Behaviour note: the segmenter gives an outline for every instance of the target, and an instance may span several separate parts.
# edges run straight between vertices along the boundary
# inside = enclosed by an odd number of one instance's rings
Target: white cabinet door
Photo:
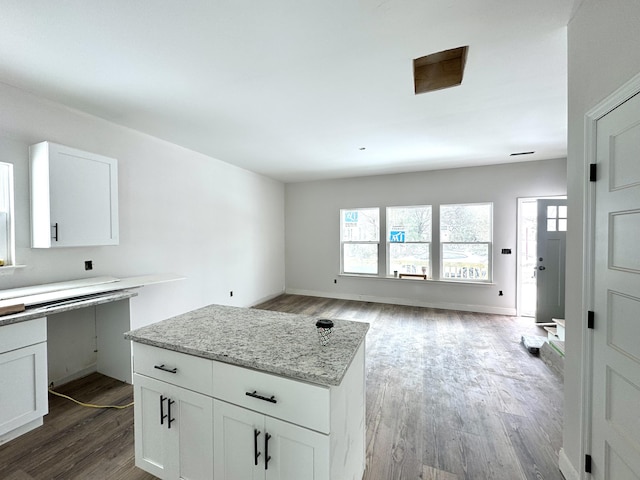
[[[0,424],[0,436],[40,418],[48,412],[47,391],[47,352],[45,342],[0,354]]]
[[[264,461],[264,444],[265,440],[264,423],[264,415],[225,402],[214,400],[214,407],[214,479],[219,480],[261,480],[265,478]]]
[[[329,437],[325,435],[224,402],[216,400],[214,404],[214,436],[215,480],[329,480]]]
[[[111,158],[48,142],[42,142],[30,147],[31,171],[32,247],[40,248],[104,245],[115,245],[119,244],[118,214],[117,160]]]
[[[271,437],[268,443],[268,454],[271,458],[266,471],[266,480],[329,480],[330,460],[329,436],[266,416],[265,430]]]
[[[134,380],[134,406],[136,465],[159,478],[166,479],[212,480],[213,476],[213,400],[209,397],[137,374]]]

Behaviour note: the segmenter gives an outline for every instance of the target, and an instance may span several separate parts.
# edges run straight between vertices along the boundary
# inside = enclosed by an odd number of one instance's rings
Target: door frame
[[[520,281],[523,267],[521,264],[520,251],[520,247],[522,243],[522,238],[521,225],[523,220],[522,207],[523,203],[528,202],[549,199],[567,199],[567,195],[549,195],[545,196],[539,196],[517,197],[517,238],[516,243],[517,247],[516,252],[516,315],[520,317],[522,314],[522,286]],[[535,318],[535,314],[533,317],[527,317],[530,318]]]
[[[596,147],[597,123],[600,119],[640,92],[640,72],[586,113],[584,121],[585,131],[584,180],[586,187],[583,194],[583,239],[584,251],[582,292],[581,319],[586,319],[588,311],[593,309],[595,254],[595,182],[589,182],[590,165],[596,163],[597,157]],[[581,421],[581,434],[580,459],[584,458],[591,450],[592,428],[591,424],[593,384],[593,335],[583,322],[582,332],[581,387],[582,394],[580,399]],[[579,471],[580,479],[587,478],[584,471]]]

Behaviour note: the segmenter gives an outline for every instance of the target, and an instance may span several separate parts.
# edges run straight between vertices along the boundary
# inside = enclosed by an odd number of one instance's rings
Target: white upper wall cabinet
[[[41,142],[30,147],[31,215],[31,247],[39,248],[110,245],[119,244],[118,211],[117,162],[118,160],[49,142]]]

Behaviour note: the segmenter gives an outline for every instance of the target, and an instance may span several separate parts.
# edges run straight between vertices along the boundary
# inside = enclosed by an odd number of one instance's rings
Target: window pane
[[[411,244],[391,243],[389,246],[390,257],[389,264],[390,271],[387,273],[391,274],[395,271],[402,273],[425,274],[430,275],[430,244],[426,243],[422,244],[415,243]]]
[[[488,280],[489,264],[489,245],[485,244],[470,245],[468,244],[444,244],[442,247],[443,265],[442,278],[459,279]]]
[[[547,218],[557,218],[557,207],[555,206],[548,206],[547,209]]]
[[[556,220],[555,218],[553,219],[548,219],[547,222],[547,231],[550,232],[555,232],[556,230]]]
[[[342,241],[379,241],[379,208],[364,208],[362,209],[341,210],[342,237]]]
[[[558,214],[559,218],[567,218],[567,206],[559,206],[559,212]]]
[[[464,205],[460,205],[445,205],[441,206],[440,234],[442,242],[491,242],[492,220],[492,204],[470,204]]]
[[[412,242],[431,242],[432,216],[432,211],[431,206],[413,206],[411,207],[391,207],[387,208],[387,221],[388,241],[393,243]]]
[[[343,261],[343,267],[344,273],[353,273],[374,274],[378,273],[378,244],[355,244],[344,244]]]
[[[562,219],[562,218],[558,220],[558,231],[565,232],[563,231],[567,231],[567,219]]]

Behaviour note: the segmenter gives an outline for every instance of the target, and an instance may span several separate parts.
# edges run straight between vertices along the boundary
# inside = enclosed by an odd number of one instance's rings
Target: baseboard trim
[[[49,385],[53,384],[54,388],[56,388],[60,386],[75,380],[86,376],[97,371],[97,364],[92,365],[72,374],[63,377],[58,379],[54,379],[49,381]]]
[[[564,476],[565,480],[580,480],[580,475],[570,462],[563,448],[561,448],[559,452],[559,468],[562,475]]]
[[[326,292],[286,288],[285,294],[302,295],[317,297],[369,302],[421,307],[482,313],[512,316],[516,316],[516,309],[512,308],[490,307],[490,306],[466,304],[454,303],[442,303],[395,297],[382,297],[370,295],[346,294],[331,292]]]

